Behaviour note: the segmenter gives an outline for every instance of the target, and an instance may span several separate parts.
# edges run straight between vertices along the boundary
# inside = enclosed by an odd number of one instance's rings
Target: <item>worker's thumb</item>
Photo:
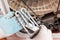
[[[53,40],[52,34],[51,30],[47,29],[45,25],[41,25],[40,36],[40,38],[38,39],[43,40]]]

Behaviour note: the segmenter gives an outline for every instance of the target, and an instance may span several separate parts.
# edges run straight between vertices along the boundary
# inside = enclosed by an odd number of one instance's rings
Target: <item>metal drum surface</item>
[[[48,13],[52,11],[56,11],[57,5],[59,0],[25,0],[26,4],[38,15],[42,15]],[[25,8],[32,14],[30,10],[25,6],[27,5],[23,5],[25,4],[20,0],[8,0],[8,2],[12,10],[13,9],[15,11],[19,10],[21,8]]]

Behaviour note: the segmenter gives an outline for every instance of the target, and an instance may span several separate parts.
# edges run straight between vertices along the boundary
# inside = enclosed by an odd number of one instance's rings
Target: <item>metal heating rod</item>
[[[32,20],[34,24],[36,24],[36,26],[38,26],[38,24],[35,22],[35,20],[31,17],[31,15],[29,14],[29,12],[27,12],[27,10],[24,8],[21,9],[22,14],[25,15],[26,18],[29,20]],[[29,17],[27,17],[28,15]],[[25,14],[26,14],[26,15]]]
[[[22,26],[28,34],[30,37],[30,34],[28,30],[26,29],[24,24],[20,18],[17,14],[17,13],[21,13],[17,11],[15,14],[17,18],[18,17],[19,18],[19,22],[20,22]]]

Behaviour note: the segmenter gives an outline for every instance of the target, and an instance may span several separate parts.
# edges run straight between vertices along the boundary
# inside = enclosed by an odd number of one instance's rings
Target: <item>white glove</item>
[[[51,30],[47,29],[46,26],[42,25],[41,24],[41,28],[40,33],[32,40],[53,40],[52,34]]]
[[[3,38],[8,37],[6,36],[11,36],[13,34],[5,34],[1,28],[0,29],[0,39]]]
[[[17,33],[17,37],[18,35],[21,39],[21,37],[24,38],[24,37],[26,38],[22,40],[53,40],[52,34],[51,30],[47,29],[46,26],[42,25],[41,24],[41,29],[39,33],[35,38],[31,39],[27,37],[27,35],[22,34],[24,33]]]

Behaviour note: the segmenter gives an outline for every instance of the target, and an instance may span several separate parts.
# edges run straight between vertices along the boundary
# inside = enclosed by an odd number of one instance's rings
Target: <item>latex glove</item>
[[[52,34],[51,30],[47,29],[46,26],[42,25],[40,25],[41,27],[40,33],[33,39],[31,40],[53,40]]]
[[[5,34],[1,28],[0,29],[0,39],[7,37],[13,35],[11,34]]]
[[[23,38],[22,40],[53,40],[52,34],[51,30],[47,29],[46,26],[42,25],[41,24],[41,29],[39,33],[35,38],[31,39],[26,35],[22,33],[18,33],[20,32],[16,33],[16,34],[18,37]],[[25,38],[26,39],[24,39],[24,38]]]
[[[22,29],[22,28],[16,19],[16,17],[12,17],[14,14],[14,12],[10,12],[12,13],[9,13],[4,16],[0,18],[0,38],[7,37],[17,32]],[[11,17],[11,18],[10,19],[10,17]]]

